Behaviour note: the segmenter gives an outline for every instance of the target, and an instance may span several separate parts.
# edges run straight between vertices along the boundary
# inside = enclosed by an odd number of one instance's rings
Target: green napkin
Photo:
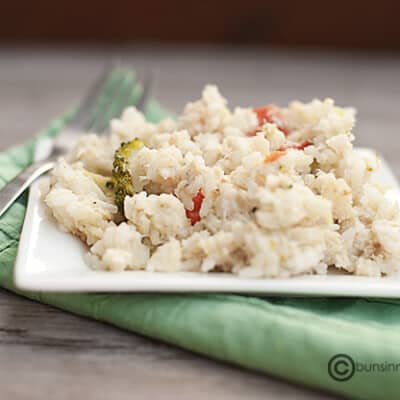
[[[393,300],[345,299],[313,298],[266,298],[219,294],[68,294],[20,292],[13,285],[13,267],[24,216],[27,197],[25,193],[0,220],[0,286],[30,298],[77,314],[96,319],[221,360],[304,384],[360,399],[398,399],[400,394],[400,302]],[[27,143],[0,154],[0,187],[31,162],[35,139]],[[52,123],[40,136],[51,136],[59,132],[68,117],[67,115]],[[148,112],[149,120],[157,120],[166,114],[153,103]],[[355,363],[346,358],[335,358],[330,365],[334,380],[328,372],[328,362],[337,354],[349,355]],[[399,372],[394,371],[395,366],[389,363],[399,364]],[[352,366],[355,370],[353,376],[346,380],[352,373]]]

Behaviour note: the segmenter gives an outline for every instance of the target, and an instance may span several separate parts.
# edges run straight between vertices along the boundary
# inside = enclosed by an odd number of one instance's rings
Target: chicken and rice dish
[[[109,136],[99,136],[94,133],[83,136],[71,154],[58,161],[46,186],[42,191],[45,204],[62,229],[76,236],[88,245],[87,261],[93,269],[114,271],[139,270],[167,272],[186,271],[231,273],[250,278],[281,278],[304,274],[326,274],[329,266],[355,275],[380,276],[395,272],[400,258],[400,221],[398,205],[387,200],[384,188],[371,182],[371,175],[379,166],[378,157],[366,157],[353,149],[355,114],[354,109],[337,107],[332,99],[314,100],[308,103],[292,102],[287,108],[273,105],[229,109],[226,100],[214,85],[204,87],[201,100],[188,103],[177,120],[165,119],[156,124],[147,122],[143,114],[133,107],[127,108],[119,119],[111,120]]]

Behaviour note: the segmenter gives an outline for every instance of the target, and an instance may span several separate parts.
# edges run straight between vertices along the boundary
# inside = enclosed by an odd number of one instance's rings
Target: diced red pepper
[[[265,163],[267,164],[275,161],[286,154],[286,151],[277,150],[275,151],[274,151],[265,157],[264,162]]]
[[[261,125],[265,123],[266,122],[273,122],[273,117],[278,114],[280,113],[280,109],[276,106],[272,104],[268,105],[256,108],[253,109],[257,116],[259,125]]]
[[[284,151],[290,149],[303,150],[307,147],[311,145],[313,145],[313,143],[309,141],[306,141],[300,144],[295,144],[285,145],[281,146],[278,150]]]
[[[197,193],[192,199],[193,205],[193,209],[191,210],[185,210],[186,212],[186,217],[190,219],[192,226],[201,220],[200,213],[201,208],[204,198],[204,196],[201,189],[199,189]]]
[[[289,132],[282,119],[282,113],[280,108],[272,104],[252,109],[257,115],[259,127],[262,127],[266,123],[275,123],[280,130],[287,136]],[[254,136],[257,130],[248,135],[250,136]]]

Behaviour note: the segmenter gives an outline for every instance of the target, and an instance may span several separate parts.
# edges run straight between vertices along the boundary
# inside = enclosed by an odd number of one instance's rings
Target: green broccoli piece
[[[119,148],[115,151],[113,165],[112,173],[111,177],[102,175],[85,170],[84,173],[97,184],[107,197],[113,198],[122,219],[125,219],[124,212],[124,201],[126,196],[132,196],[134,192],[131,174],[129,170],[129,159],[132,153],[140,149],[144,145],[138,138],[131,141],[122,143]]]
[[[122,143],[119,149],[116,150],[114,157],[112,175],[106,184],[106,189],[113,192],[115,204],[116,204],[121,215],[124,216],[124,201],[126,196],[132,196],[134,192],[131,174],[129,170],[129,159],[132,153],[140,149],[144,145],[138,138],[131,141]]]

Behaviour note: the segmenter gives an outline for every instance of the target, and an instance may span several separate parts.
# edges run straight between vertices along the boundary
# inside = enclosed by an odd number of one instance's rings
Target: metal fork
[[[0,190],[0,217],[19,196],[39,177],[46,172],[52,169],[57,159],[71,151],[81,135],[90,131],[100,134],[106,132],[110,120],[120,115],[123,109],[128,105],[135,104],[139,110],[144,111],[149,98],[152,82],[150,75],[146,76],[142,85],[138,83],[135,73],[131,70],[107,67],[90,89],[71,120],[53,142],[50,154],[45,158],[35,162],[24,170]]]

